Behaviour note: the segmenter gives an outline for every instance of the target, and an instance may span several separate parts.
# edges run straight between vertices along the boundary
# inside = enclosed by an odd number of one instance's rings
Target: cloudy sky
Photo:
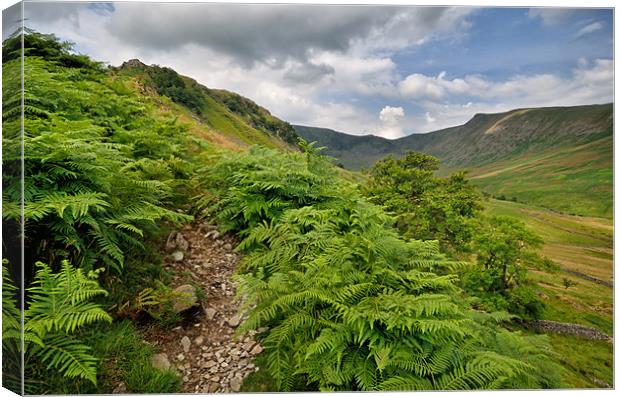
[[[25,3],[26,25],[74,42],[76,50],[115,66],[135,57],[146,63],[168,66],[210,87],[232,90],[252,99],[279,117],[292,123],[330,128],[353,134],[374,134],[391,139],[464,123],[478,112],[498,112],[520,107],[571,105],[612,102],[613,98],[613,12],[609,9],[560,9],[370,6],[103,3]],[[7,35],[16,16],[9,10],[3,14],[3,37]]]

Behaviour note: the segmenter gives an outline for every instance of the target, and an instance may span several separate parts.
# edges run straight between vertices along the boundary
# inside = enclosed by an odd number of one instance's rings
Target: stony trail
[[[154,328],[145,337],[160,352],[153,357],[154,366],[176,369],[183,379],[182,392],[196,393],[238,392],[245,377],[252,372],[259,370],[252,363],[252,357],[262,352],[262,347],[254,341],[255,331],[239,336],[235,336],[235,329],[241,321],[237,314],[240,303],[235,298],[235,286],[231,279],[240,258],[239,254],[232,251],[237,242],[230,236],[221,236],[213,225],[193,223],[170,235],[166,244],[165,268],[175,275],[172,287],[192,285],[200,287],[206,296],[206,301],[202,305],[202,310],[196,311],[196,316],[170,331],[163,332]]]

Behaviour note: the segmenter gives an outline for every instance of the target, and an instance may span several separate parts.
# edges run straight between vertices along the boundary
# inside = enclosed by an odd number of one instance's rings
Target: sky
[[[66,3],[28,2],[24,6],[26,25],[44,33],[52,33],[75,44],[76,51],[116,66],[136,57],[144,63],[170,67],[211,88],[222,88],[242,94],[268,109],[276,116],[291,123],[328,128],[356,135],[372,134],[391,139],[463,124],[477,113],[495,113],[523,107],[564,106],[613,102],[613,13],[612,9],[430,7],[398,6],[254,5],[179,3]],[[7,37],[19,16],[11,9],[3,11],[3,38]]]

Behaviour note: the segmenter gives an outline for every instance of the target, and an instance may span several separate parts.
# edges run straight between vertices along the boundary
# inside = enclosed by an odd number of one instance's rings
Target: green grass
[[[88,342],[96,356],[103,357],[103,360],[98,378],[98,393],[111,393],[115,382],[122,381],[126,384],[128,393],[172,393],[180,391],[180,377],[174,371],[161,371],[152,367],[151,362],[151,357],[155,352],[154,348],[142,340],[141,336],[129,320],[114,323],[108,328],[97,330],[89,335]]]
[[[599,388],[602,386],[596,383],[593,378],[603,381],[610,385],[613,385],[613,345],[605,341],[591,341],[569,336],[559,335],[549,335],[550,341],[559,357],[559,360],[566,370],[564,381],[569,385],[575,388]]]
[[[497,196],[503,195],[508,198],[515,198],[520,202],[528,203],[569,214],[613,218],[613,137],[609,134],[600,138],[578,146],[555,148],[532,154],[525,154],[511,159],[472,169],[470,175],[472,182],[488,193]]]

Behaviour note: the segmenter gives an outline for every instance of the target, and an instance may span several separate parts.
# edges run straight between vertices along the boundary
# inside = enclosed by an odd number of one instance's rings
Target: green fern
[[[83,378],[95,384],[98,359],[90,354],[90,349],[73,336],[80,329],[99,322],[112,322],[111,317],[97,304],[92,302],[96,297],[108,294],[96,281],[98,272],[90,272],[86,274],[80,269],[73,268],[67,261],[63,261],[60,272],[54,273],[48,265],[39,262],[33,285],[27,289],[28,295],[28,307],[23,313],[25,326],[23,330],[25,374],[27,382],[36,385],[39,372],[34,370],[39,365],[48,370],[58,371],[68,378]],[[7,271],[3,266],[3,349],[7,352],[21,352],[19,315],[14,302],[15,290]]]

